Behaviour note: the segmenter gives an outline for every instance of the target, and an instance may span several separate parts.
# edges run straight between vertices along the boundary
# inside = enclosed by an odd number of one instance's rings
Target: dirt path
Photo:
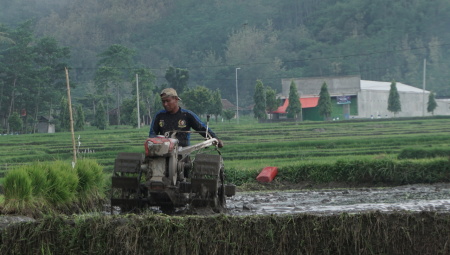
[[[450,183],[442,183],[438,184],[419,184],[394,187],[372,188],[358,188],[316,189],[293,191],[275,191],[239,192],[233,197],[227,199],[227,203],[228,213],[232,215],[252,215],[275,214],[305,213],[324,214],[332,214],[345,212],[352,213],[371,211],[380,211],[387,212],[403,210],[410,211],[434,211],[438,212],[450,210]]]

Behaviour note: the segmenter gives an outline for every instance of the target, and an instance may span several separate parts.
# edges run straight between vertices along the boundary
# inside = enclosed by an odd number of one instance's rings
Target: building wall
[[[321,87],[325,81],[326,85],[327,83],[328,90],[331,96],[336,95],[356,95],[360,90],[360,76],[345,76],[343,77],[328,77],[306,78],[292,78],[282,79],[282,96],[287,97],[289,96],[290,85],[292,80],[296,84],[299,96],[312,95],[318,96],[320,92]]]
[[[314,121],[322,121],[323,119],[324,118],[320,116],[318,109],[318,107],[314,107],[312,108],[308,108],[302,109],[302,120],[307,121],[305,120]]]
[[[341,104],[337,104],[337,100],[336,97],[332,97],[331,100],[332,111],[331,115],[331,119],[340,120],[350,119],[353,115],[354,116],[358,115],[358,100],[356,96],[352,96],[351,99],[351,103],[347,105]],[[316,107],[308,108],[303,109],[302,112],[303,116],[303,120],[317,121],[321,121],[325,119],[319,114],[319,108],[317,105]],[[346,115],[344,109],[345,107],[349,107],[348,108],[349,115]]]
[[[436,99],[437,106],[435,110],[434,111],[434,115],[450,115],[450,99]]]
[[[364,118],[368,118],[372,117],[377,118],[379,114],[381,118],[388,117],[394,117],[393,113],[387,110],[388,105],[389,91],[373,90],[362,90],[358,95],[358,104],[359,112],[358,117]],[[397,113],[395,117],[405,117],[424,116],[423,111],[425,106],[425,116],[431,116],[431,113],[426,112],[426,105],[428,100],[428,96],[429,92],[425,92],[425,97],[422,93],[408,92],[399,92],[401,107],[401,112]]]
[[[345,119],[343,105],[337,105],[335,97],[339,95],[351,96],[351,100],[350,109],[350,118],[356,117],[359,118],[377,118],[394,117],[393,113],[387,110],[388,101],[390,86],[390,82],[366,81],[361,81],[359,76],[345,76],[341,77],[323,77],[301,78],[290,78],[282,79],[282,91],[280,96],[286,98],[289,96],[290,85],[292,80],[296,84],[300,97],[318,96],[323,82],[327,83],[330,96],[334,98],[331,118]],[[429,91],[422,92],[423,90],[404,84],[397,83],[397,87],[400,97],[402,111],[396,114],[397,117],[407,117],[432,116],[426,109],[428,101]],[[434,112],[434,115],[450,115],[450,99],[435,99],[438,105]],[[316,116],[318,113],[317,109],[308,109],[303,109],[303,120],[322,120],[322,116]],[[366,85],[362,87],[362,82]]]
[[[40,133],[55,133],[55,126],[54,124],[50,124],[47,122],[39,122],[37,126],[37,132]]]
[[[351,103],[347,105],[341,104],[337,104],[337,100],[336,97],[332,97],[332,111],[331,118],[333,119],[337,119],[341,120],[350,119],[352,115],[353,116],[359,115],[358,114],[358,99],[356,96],[352,96],[351,99]],[[344,109],[346,107],[348,107],[348,113],[346,116]]]

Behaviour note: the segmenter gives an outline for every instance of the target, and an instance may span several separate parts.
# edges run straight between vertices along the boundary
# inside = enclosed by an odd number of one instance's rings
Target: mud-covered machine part
[[[191,153],[213,145],[219,142],[214,137],[198,144],[186,147],[179,147],[177,139],[165,137],[155,137],[146,139],[145,146],[145,153],[119,153],[115,161],[114,169],[112,177],[111,196],[111,208],[120,208],[121,212],[137,212],[148,207],[160,207],[161,210],[169,212],[177,207],[184,207],[188,205],[196,208],[201,207],[210,207],[217,212],[223,212],[226,208],[226,198],[235,195],[235,184],[225,184],[224,165],[221,155],[197,153],[191,163]],[[185,177],[185,171],[189,173],[189,178]]]

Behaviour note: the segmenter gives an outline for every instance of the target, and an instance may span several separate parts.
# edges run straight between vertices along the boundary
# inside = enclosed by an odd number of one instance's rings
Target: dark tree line
[[[141,70],[142,83],[146,83],[145,96],[140,95],[146,115],[158,107],[154,93],[166,83],[182,90],[202,85],[212,91],[219,89],[222,97],[234,101],[235,68],[240,67],[238,79],[240,105],[245,107],[253,103],[255,81],[259,80],[277,92],[281,90],[280,78],[349,75],[360,74],[362,79],[385,81],[395,80],[418,87],[422,84],[422,59],[427,59],[427,86],[438,97],[450,96],[449,82],[450,54],[450,33],[447,26],[450,22],[450,2],[446,0],[429,1],[425,0],[374,1],[370,0],[322,1],[259,0],[239,1],[152,0],[129,3],[118,1],[84,1],[80,0],[42,1],[23,0],[19,1],[4,1],[0,12],[0,31],[0,113],[5,120],[15,111],[27,110],[26,126],[30,126],[39,112],[49,112],[57,105],[64,86],[56,85],[64,81],[60,68],[67,63],[70,67],[75,102],[83,104],[87,122],[93,121],[99,101],[103,102],[106,112],[117,109],[116,122],[122,123],[121,104],[133,96],[134,75]],[[129,50],[129,59],[120,66],[111,55]],[[45,59],[46,54],[52,47],[54,59]],[[39,96],[28,99],[31,93]],[[30,18],[35,22],[23,23]],[[67,56],[70,48],[71,58]]]
[[[32,22],[26,22],[14,29],[9,29],[3,28],[3,36],[9,40],[3,40],[0,44],[0,116],[1,126],[5,132],[10,130],[9,124],[7,120],[15,113],[20,114],[22,120],[27,128],[26,132],[31,132],[35,129],[39,114],[50,116],[57,107],[59,103],[61,96],[65,91],[65,68],[70,55],[69,48],[60,46],[56,39],[48,37],[38,38],[33,37]]]
[[[435,91],[437,97],[450,96],[448,85],[450,61],[449,54],[450,33],[447,27],[450,22],[450,2],[446,0],[402,0],[396,1],[348,0],[344,1],[326,0],[322,1],[300,0],[296,1],[284,0],[216,1],[174,0],[169,1],[153,0],[136,2],[63,0],[57,2],[24,0],[20,1],[7,1],[0,11],[0,23],[16,26],[28,18],[36,19],[36,34],[40,36],[51,36],[72,49],[73,55],[71,62],[80,80],[91,80],[96,70],[100,52],[113,44],[120,44],[136,51],[135,60],[153,72],[159,84],[165,82],[165,71],[169,66],[180,67],[189,71],[190,86],[202,85],[212,90],[220,89],[223,97],[233,101],[234,68],[242,67],[239,78],[243,107],[251,104],[255,81],[259,80],[280,92],[280,78],[360,74],[363,79],[386,81],[395,80],[418,87],[421,83],[422,60],[427,59],[429,64],[427,68],[429,89]]]

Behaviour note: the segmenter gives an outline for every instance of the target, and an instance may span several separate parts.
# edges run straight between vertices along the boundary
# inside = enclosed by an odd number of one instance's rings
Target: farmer
[[[160,95],[164,109],[158,112],[153,119],[150,128],[149,137],[154,137],[158,135],[165,135],[166,132],[173,131],[190,131],[191,128],[197,131],[204,131],[199,133],[204,137],[206,137],[206,126],[199,118],[196,114],[191,111],[181,108],[179,105],[180,98],[177,94],[176,90],[172,88],[165,88]],[[179,145],[183,147],[190,145],[190,132],[177,132],[175,137],[179,140]],[[223,144],[212,130],[208,128],[208,132],[214,139],[215,137],[218,141],[217,147],[222,148]]]

